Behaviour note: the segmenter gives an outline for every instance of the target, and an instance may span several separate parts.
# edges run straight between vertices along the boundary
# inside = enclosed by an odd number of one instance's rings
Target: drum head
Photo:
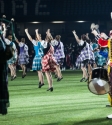
[[[95,78],[93,79],[89,82],[88,87],[91,93],[92,92],[93,94],[100,95],[107,94],[108,93],[110,89],[109,84],[107,81],[101,79]]]

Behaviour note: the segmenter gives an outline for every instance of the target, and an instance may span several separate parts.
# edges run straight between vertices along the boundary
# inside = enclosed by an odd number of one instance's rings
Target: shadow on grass
[[[41,124],[44,125],[111,125],[112,124],[112,120],[108,119],[105,117],[106,118],[93,119],[81,121],[80,122],[74,121],[69,121],[63,122],[55,123]]]

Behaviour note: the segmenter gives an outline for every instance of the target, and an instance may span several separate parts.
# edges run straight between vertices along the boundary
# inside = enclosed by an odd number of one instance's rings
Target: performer
[[[8,35],[8,39],[4,40],[7,42],[7,46],[10,42],[11,47],[12,46],[14,53],[13,57],[7,61],[9,69],[10,69],[11,75],[11,81],[15,79],[16,77],[16,70],[14,65],[16,64],[17,60],[17,53],[16,46],[14,42],[12,42],[12,35]],[[9,41],[8,42],[8,40],[9,40]]]
[[[29,56],[28,51],[28,47],[25,43],[25,38],[21,38],[21,42],[19,42],[14,33],[15,42],[16,41],[17,42],[20,48],[20,53],[18,59],[18,63],[21,67],[23,72],[22,77],[23,79],[26,75],[26,66],[29,62]]]
[[[84,67],[85,68],[87,65],[88,69],[88,74],[87,76],[87,72],[84,70],[83,71],[85,75],[84,76],[86,77],[86,81],[87,81],[89,76],[88,75],[90,75],[92,71],[91,67],[92,69],[91,65],[95,63],[95,60],[94,55],[91,49],[91,48],[87,42],[86,42],[88,38],[89,37],[83,34],[81,37],[81,39],[77,38],[79,37],[77,36],[75,31],[73,31],[73,33],[75,37],[76,40],[81,48],[81,50],[80,54],[77,59],[76,62],[76,66],[78,66],[79,67],[81,63],[81,67]]]
[[[56,35],[55,39],[51,41],[52,46],[53,44],[54,50],[54,55],[53,55],[58,63],[60,67],[59,68],[60,72],[61,72],[60,68],[62,68],[65,56],[64,52],[64,48],[63,44],[60,39],[62,37],[60,35]],[[55,78],[57,76],[58,78],[58,75],[56,74],[58,74],[56,70],[55,71]],[[61,74],[61,79],[62,77],[62,72]],[[59,81],[59,79],[56,80]]]
[[[7,64],[6,51],[5,53],[6,49],[6,45],[5,40],[3,37],[2,31],[2,27],[0,25],[0,114],[5,115],[7,114],[7,109],[9,106],[9,98],[8,83],[8,68]]]
[[[51,91],[52,93],[53,89],[53,85],[52,74],[50,74],[56,70],[58,70],[59,73],[59,65],[53,56],[54,52],[54,49],[52,45],[51,44],[51,40],[53,40],[52,35],[51,37],[50,29],[48,29],[46,33],[46,37],[45,41],[40,42],[42,43],[44,55],[42,59],[42,71],[45,72],[46,77],[48,82],[49,88],[48,87],[47,91]],[[60,75],[60,79],[63,79],[61,77]]]
[[[29,33],[27,28],[26,30],[25,28],[25,32],[29,40],[33,43],[35,52],[35,56],[33,60],[32,69],[32,70],[37,71],[39,79],[39,88],[41,88],[44,84],[44,79],[42,71],[42,67],[41,62],[43,54],[41,43],[41,36],[42,35],[38,34],[38,29],[35,30],[36,34],[35,40],[33,39],[32,38]]]

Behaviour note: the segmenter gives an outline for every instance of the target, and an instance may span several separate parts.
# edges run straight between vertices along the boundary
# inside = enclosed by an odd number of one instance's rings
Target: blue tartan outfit
[[[42,47],[40,42],[38,41],[36,45],[34,45],[35,55],[34,60],[33,58],[32,70],[35,71],[40,71],[42,68],[41,60],[43,55],[43,52]]]

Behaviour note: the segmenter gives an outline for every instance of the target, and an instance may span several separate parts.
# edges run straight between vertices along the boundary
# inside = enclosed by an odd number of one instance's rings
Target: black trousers
[[[4,115],[7,114],[7,108],[9,105],[9,98],[8,83],[8,67],[7,62],[3,62],[5,63],[0,63],[0,114]]]

